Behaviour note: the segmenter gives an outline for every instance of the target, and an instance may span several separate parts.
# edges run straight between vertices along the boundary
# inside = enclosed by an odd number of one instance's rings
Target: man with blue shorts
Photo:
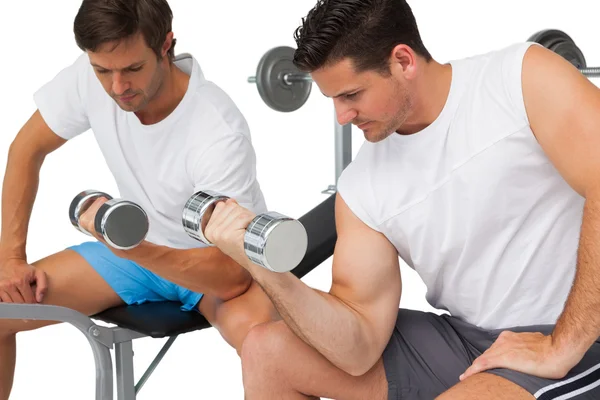
[[[187,200],[198,190],[211,190],[225,194],[258,213],[267,209],[256,175],[256,160],[247,123],[233,101],[215,84],[205,79],[198,63],[191,55],[174,56],[175,40],[171,31],[172,11],[165,0],[117,1],[84,0],[75,19],[74,30],[76,41],[84,53],[35,94],[36,111],[18,134],[10,148],[2,195],[2,233],[0,241],[0,301],[8,303],[38,303],[65,306],[89,315],[120,305],[169,300],[181,302],[184,310],[202,313],[239,353],[244,336],[252,326],[276,316],[269,300],[242,267],[215,247],[207,247],[187,235],[181,224],[182,210]],[[99,241],[88,241],[29,264],[25,250],[28,224],[37,190],[40,169],[45,157],[68,141],[91,129],[120,190],[119,197],[135,202],[147,212],[150,224],[146,240],[133,250],[116,250]],[[7,400],[12,386],[16,355],[16,333],[49,325],[46,321],[1,320],[0,325],[0,400]]]

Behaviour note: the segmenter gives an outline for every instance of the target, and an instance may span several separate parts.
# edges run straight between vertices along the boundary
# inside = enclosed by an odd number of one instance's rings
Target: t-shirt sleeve
[[[90,125],[86,108],[87,83],[90,66],[88,56],[84,53],[71,65],[60,71],[55,77],[40,88],[34,95],[34,101],[44,120],[53,132],[64,139],[69,140],[90,129]]]
[[[373,203],[372,192],[369,194],[368,183],[364,176],[360,176],[360,169],[357,164],[358,160],[356,160],[343,171],[338,180],[337,185],[337,191],[338,193],[355,216],[372,229],[378,232],[381,232],[376,221],[372,217],[369,211],[373,211],[376,205],[368,203]]]
[[[203,150],[196,152],[192,150],[188,156],[187,164],[188,174],[193,183],[194,192],[210,190],[235,199],[242,206],[250,209],[254,208],[253,188],[256,178],[256,157],[254,149],[249,139],[242,134],[232,133],[223,136]]]

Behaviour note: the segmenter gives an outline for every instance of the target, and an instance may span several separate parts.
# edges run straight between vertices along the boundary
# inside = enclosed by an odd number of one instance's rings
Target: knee
[[[281,361],[286,359],[286,345],[292,339],[288,336],[292,334],[283,321],[255,325],[248,333],[242,345],[241,352],[242,370],[245,378],[251,376],[263,375],[273,368],[277,368]]]
[[[13,338],[19,331],[17,328],[15,323],[16,321],[4,319],[0,319],[0,340],[4,340]],[[26,323],[30,321],[28,321],[23,321],[23,323]]]
[[[266,323],[278,320],[278,315],[273,305],[266,295],[254,284],[248,292],[242,296],[224,303],[217,308],[216,317],[216,323],[224,336],[232,340],[234,345],[239,354],[241,350],[241,346],[248,332],[255,326]]]
[[[224,304],[221,311],[223,312],[222,319],[227,330],[233,332],[248,332],[255,326],[265,323],[272,322],[274,317],[271,307],[261,307],[257,308],[249,307],[245,307],[240,304],[233,305],[229,306]]]
[[[224,338],[236,349],[237,353],[241,356],[241,352],[242,344],[245,340],[248,333],[254,327],[274,320],[274,316],[271,308],[267,307],[262,307],[256,308],[245,305],[240,302],[231,302],[231,304],[226,303],[220,306],[216,316],[217,319],[216,324]]]

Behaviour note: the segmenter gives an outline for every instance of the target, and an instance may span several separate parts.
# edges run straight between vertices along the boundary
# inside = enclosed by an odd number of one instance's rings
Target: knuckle
[[[478,370],[486,368],[489,363],[487,359],[488,358],[482,357],[475,361],[473,365],[475,366],[476,370]]]

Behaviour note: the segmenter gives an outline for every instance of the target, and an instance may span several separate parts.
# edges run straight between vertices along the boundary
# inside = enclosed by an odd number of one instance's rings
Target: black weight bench
[[[58,321],[70,323],[85,334],[93,350],[96,366],[96,400],[113,400],[113,375],[117,376],[117,400],[134,400],[137,394],[171,346],[178,335],[211,327],[207,320],[199,313],[181,311],[179,302],[159,302],[133,306],[126,306],[109,309],[90,318],[74,310],[62,307],[42,305],[18,304],[0,304],[0,319],[24,319]],[[335,226],[334,207],[335,195],[333,195],[300,218],[308,233],[308,248],[305,259],[291,272],[300,279],[332,255],[337,237]],[[169,338],[140,380],[135,385],[133,369],[133,340],[141,337]],[[110,351],[114,346],[115,351],[116,375],[112,371],[112,360]],[[95,324],[93,319],[116,325],[115,327],[106,327]]]

